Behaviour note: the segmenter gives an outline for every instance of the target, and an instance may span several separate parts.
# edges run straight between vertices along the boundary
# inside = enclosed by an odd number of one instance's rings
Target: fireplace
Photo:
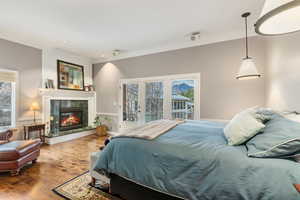
[[[86,100],[51,100],[51,104],[50,111],[51,109],[50,131],[50,137],[53,136],[57,136],[67,134],[71,131],[80,129],[88,127],[88,101]]]
[[[67,109],[61,109],[60,113],[59,126],[60,131],[72,130],[73,129],[82,128],[83,126],[83,112],[81,109],[75,108],[71,108]]]

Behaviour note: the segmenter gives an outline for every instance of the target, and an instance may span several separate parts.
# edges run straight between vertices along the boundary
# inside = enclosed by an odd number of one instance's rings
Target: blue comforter
[[[235,147],[227,145],[223,132],[224,123],[220,123],[204,121],[189,121],[178,126],[161,136],[151,141],[139,139],[125,138],[119,138],[113,139],[103,151],[95,166],[95,170],[99,172],[108,174],[113,173],[145,186],[186,199],[193,200],[300,200],[300,195],[292,184],[300,184],[300,164],[293,161],[280,159],[267,159],[251,158],[247,157],[247,150],[244,145]]]

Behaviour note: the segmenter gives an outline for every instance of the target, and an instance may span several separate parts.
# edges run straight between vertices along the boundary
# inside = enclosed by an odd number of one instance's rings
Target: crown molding
[[[90,59],[92,63],[96,64],[120,60],[130,58],[148,55],[187,48],[201,46],[227,41],[239,39],[244,38],[244,33],[240,32],[236,32],[228,33],[222,35],[218,34],[214,35],[206,34],[201,35],[200,39],[196,41],[176,42],[171,42],[167,45],[159,46],[155,48],[151,48],[142,50],[128,50],[128,52],[124,52],[117,56],[104,59],[105,58],[96,58],[92,56],[87,55],[79,51],[74,52],[69,48],[57,46],[50,44],[52,42],[37,42],[37,40],[29,37],[17,37],[16,33],[7,34],[2,32],[0,34],[0,38],[16,43],[35,48],[43,50],[51,48],[58,49],[69,52],[73,54],[84,56]],[[253,31],[249,32],[249,37],[254,36],[258,35]]]

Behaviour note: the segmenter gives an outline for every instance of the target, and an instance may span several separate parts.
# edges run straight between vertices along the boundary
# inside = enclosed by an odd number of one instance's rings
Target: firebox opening
[[[83,121],[82,116],[83,118],[83,113],[81,110],[75,109],[69,109],[65,110],[61,110],[60,113],[60,118],[59,123],[60,121],[59,127],[60,131],[64,131],[78,128],[82,128],[83,126]]]

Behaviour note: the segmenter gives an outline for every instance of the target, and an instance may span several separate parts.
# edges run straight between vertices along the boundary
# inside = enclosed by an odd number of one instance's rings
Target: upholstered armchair
[[[0,142],[3,141],[4,141],[8,142],[9,140],[13,135],[13,131],[9,130],[7,130],[3,132],[0,132]]]
[[[41,143],[40,139],[34,140],[21,140],[9,141],[9,140],[13,135],[13,131],[15,130],[9,130],[1,132],[0,133],[0,172],[7,172],[7,171],[11,173],[11,175],[18,175],[21,168],[25,166],[29,162],[36,163],[37,159],[40,154],[40,149]]]

